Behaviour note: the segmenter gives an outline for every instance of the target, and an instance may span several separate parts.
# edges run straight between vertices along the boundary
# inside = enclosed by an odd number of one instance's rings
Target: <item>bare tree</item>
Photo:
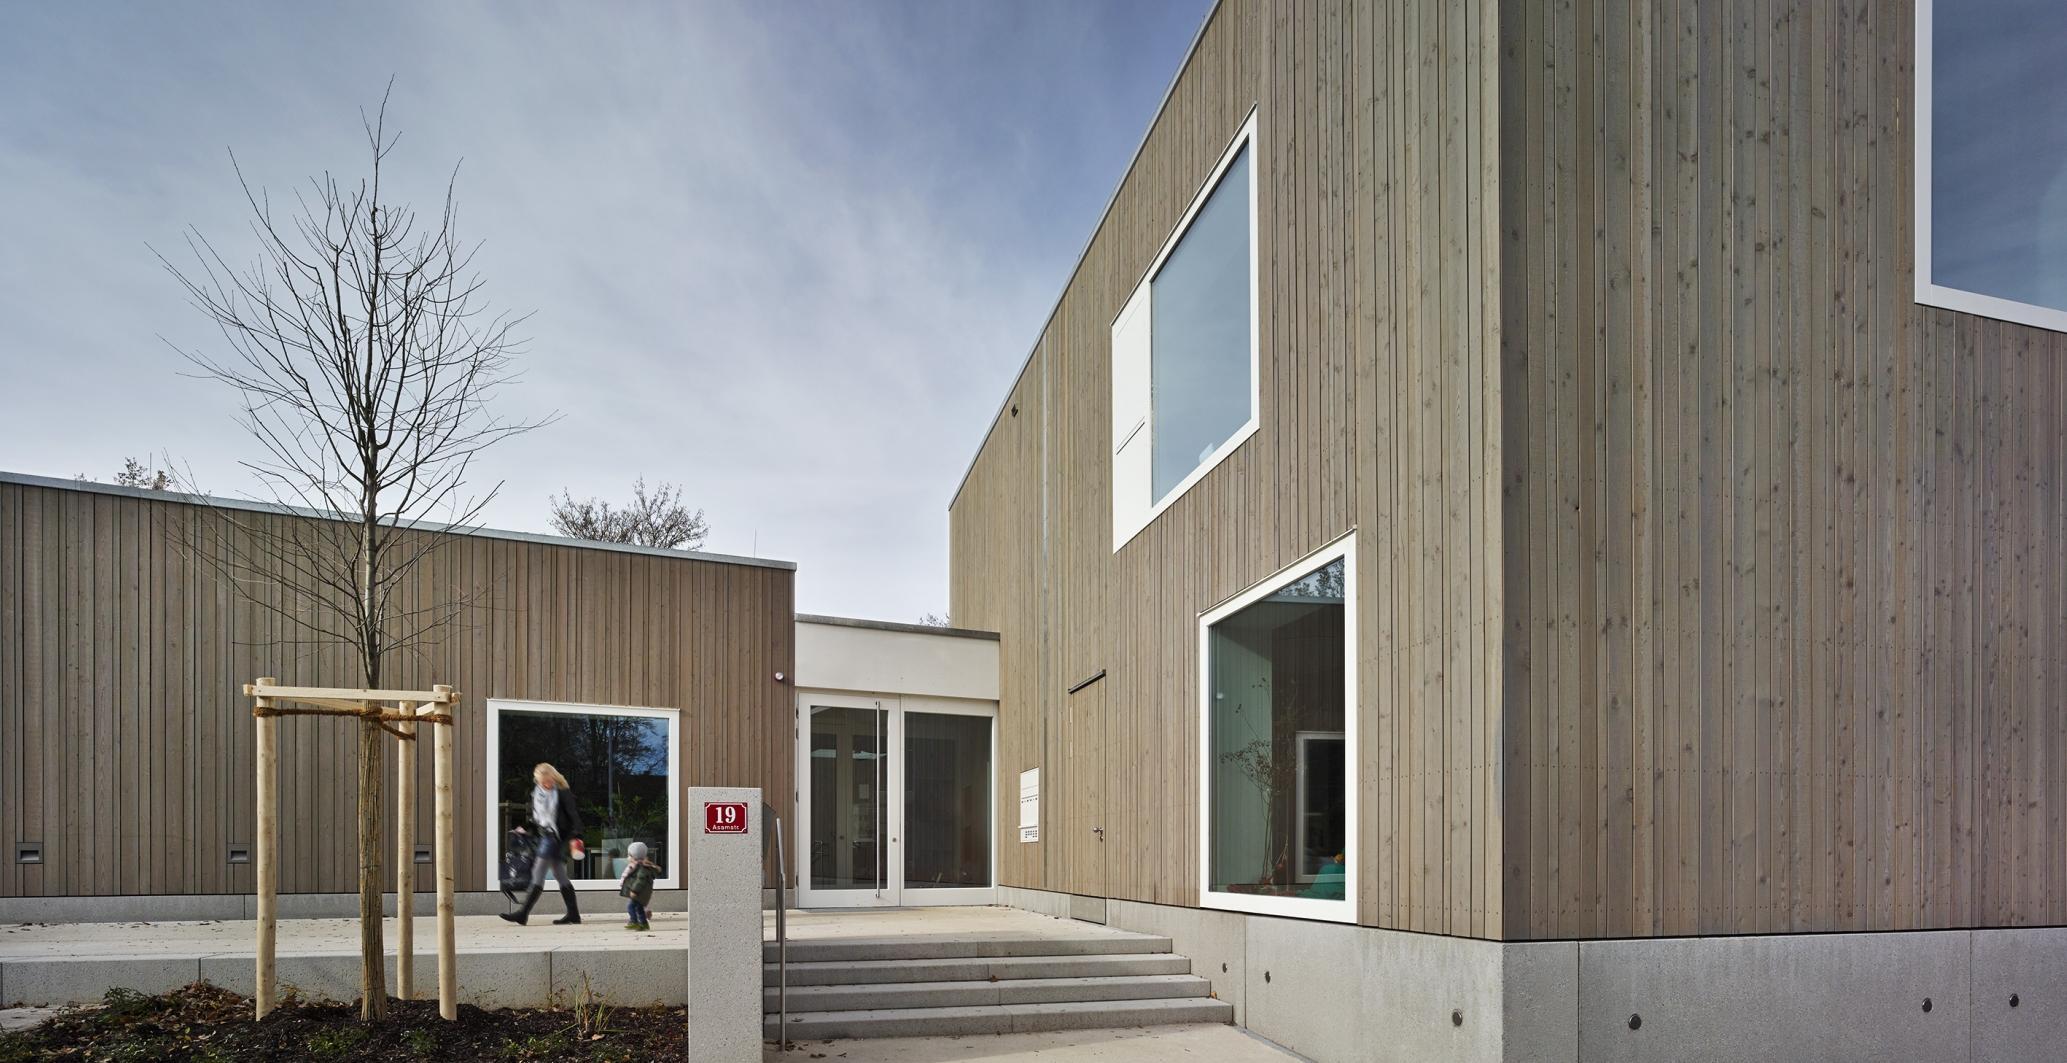
[[[168,490],[175,482],[175,473],[168,469],[161,469],[133,457],[127,457],[123,469],[115,474],[109,482],[115,485],[157,491]],[[75,480],[85,482],[90,479],[82,473],[75,476]]]
[[[355,650],[361,686],[378,689],[393,655],[433,640],[465,608],[467,590],[413,587],[419,569],[451,536],[410,532],[433,518],[461,530],[472,524],[501,485],[470,494],[467,475],[483,447],[545,423],[504,420],[488,411],[488,399],[511,375],[521,317],[487,310],[469,246],[457,237],[453,170],[438,214],[424,216],[388,198],[382,171],[398,139],[386,130],[386,98],[373,118],[362,114],[371,172],[355,181],[324,173],[281,215],[231,160],[250,208],[256,263],[235,269],[206,237],[190,227],[185,237],[195,262],[185,269],[157,256],[220,334],[219,348],[179,350],[203,375],[242,393],[242,424],[259,443],[263,456],[243,463],[278,507],[320,519],[283,519],[220,507],[192,552],[229,579],[246,600],[277,613],[312,643],[341,643]],[[380,1020],[386,1008],[381,917],[381,722],[363,718],[359,726],[357,795],[363,1018]]]
[[[632,503],[620,509],[610,503],[593,497],[576,501],[565,489],[558,498],[550,498],[552,527],[560,534],[581,539],[668,549],[696,549],[706,539],[709,525],[701,509],[691,510],[682,500],[681,487],[661,481],[650,493],[643,478],[635,481]]]
[[[927,612],[920,617],[917,623],[923,626],[938,627],[950,627],[949,619],[945,616]]]

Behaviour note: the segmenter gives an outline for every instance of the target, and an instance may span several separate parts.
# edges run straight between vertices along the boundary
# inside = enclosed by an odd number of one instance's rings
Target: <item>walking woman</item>
[[[576,799],[563,775],[549,763],[539,763],[534,770],[534,788],[531,799],[531,817],[539,832],[537,855],[534,861],[530,889],[517,912],[501,914],[503,919],[522,925],[527,923],[529,914],[543,892],[549,875],[557,875],[566,911],[563,917],[554,921],[555,925],[577,924],[581,921],[568,868],[569,859],[578,860],[583,856],[583,825],[576,806]]]

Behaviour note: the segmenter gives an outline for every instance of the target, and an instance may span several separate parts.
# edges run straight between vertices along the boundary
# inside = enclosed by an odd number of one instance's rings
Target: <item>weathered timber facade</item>
[[[269,675],[288,685],[357,685],[356,659],[344,646],[318,643],[267,608],[252,605],[178,544],[198,540],[222,512],[182,496],[22,477],[0,478],[0,810],[0,898],[243,894],[254,890],[253,865],[229,862],[229,849],[253,842],[252,706],[241,685]],[[680,715],[682,775],[675,785],[759,786],[785,809],[792,775],[791,690],[775,675],[794,673],[794,569],[788,563],[607,546],[495,532],[444,535],[412,591],[418,598],[455,593],[476,599],[441,639],[414,653],[394,653],[382,680],[395,689],[450,684],[458,690],[455,787],[459,889],[479,892],[492,875],[485,856],[487,702],[489,698],[671,709]],[[280,723],[282,846],[278,878],[282,893],[343,893],[356,889],[354,721],[291,716]],[[237,521],[293,521],[313,518],[238,510]],[[416,838],[431,841],[431,802],[421,799]],[[17,843],[40,843],[41,863],[14,861]],[[431,790],[431,757],[418,756],[418,793]]]
[[[1344,532],[1358,533],[1359,921],[1368,926],[1510,940],[2017,926],[2067,923],[2067,728],[2053,698],[2066,593],[2067,336],[1913,301],[1914,22],[1911,4],[1684,2],[1300,4],[1223,0],[1210,19],[952,502],[952,616],[1002,633],[1000,778],[1041,766],[1051,831],[1001,854],[1002,885],[1176,905],[1199,904],[1199,615]],[[1261,427],[1117,552],[1110,541],[1109,325],[1250,108],[1257,111]]]

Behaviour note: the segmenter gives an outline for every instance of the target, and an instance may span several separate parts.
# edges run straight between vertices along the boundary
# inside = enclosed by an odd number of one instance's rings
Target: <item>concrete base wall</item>
[[[1100,905],[1109,926],[1167,936],[1253,1033],[1317,1060],[1451,1060],[1549,1063],[1763,1059],[1988,1061],[2057,1060],[2067,1042],[2067,928],[1507,943],[1115,900]],[[1001,903],[1059,917],[1090,907],[1070,895],[1002,887]]]

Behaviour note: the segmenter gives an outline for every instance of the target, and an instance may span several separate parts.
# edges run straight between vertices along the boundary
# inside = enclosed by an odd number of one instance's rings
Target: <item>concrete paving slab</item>
[[[109,986],[116,985],[150,994],[166,992],[190,984],[200,977],[201,957],[154,955],[128,958],[38,958],[7,961],[4,990],[6,997],[0,1004],[11,1006],[42,1006],[99,1001]]]
[[[43,957],[183,955],[254,955],[256,944],[256,922],[246,920],[0,925],[0,962]],[[684,913],[655,912],[650,935],[625,932],[621,915],[613,921],[601,918],[576,925],[555,926],[542,919],[521,927],[492,916],[455,917],[455,934],[461,951],[522,949],[536,951],[568,946],[591,948],[641,948],[659,939],[683,943],[688,927]],[[355,918],[281,919],[276,947],[280,955],[343,954],[357,956],[359,924]],[[419,917],[414,935],[419,948],[435,938],[435,920]],[[384,920],[384,940],[392,952],[397,936],[397,920]]]
[[[961,906],[953,907],[816,910],[790,909],[786,914],[788,936],[792,944],[822,940],[911,936],[954,937],[989,935],[1003,937],[1026,936],[1054,936],[1087,937],[1101,935],[1128,936],[1130,931],[1002,906]],[[775,913],[763,912],[764,941],[774,940]]]
[[[780,1063],[816,1055],[849,1063],[948,1063],[977,1060],[987,1063],[1278,1063],[1301,1058],[1227,1024],[967,1036],[795,1042],[787,1056],[772,1045],[764,1047],[765,1063]]]
[[[51,1007],[27,1007],[23,1008],[0,1008],[0,1032],[9,1032],[27,1029],[38,1025],[65,1009]]]

